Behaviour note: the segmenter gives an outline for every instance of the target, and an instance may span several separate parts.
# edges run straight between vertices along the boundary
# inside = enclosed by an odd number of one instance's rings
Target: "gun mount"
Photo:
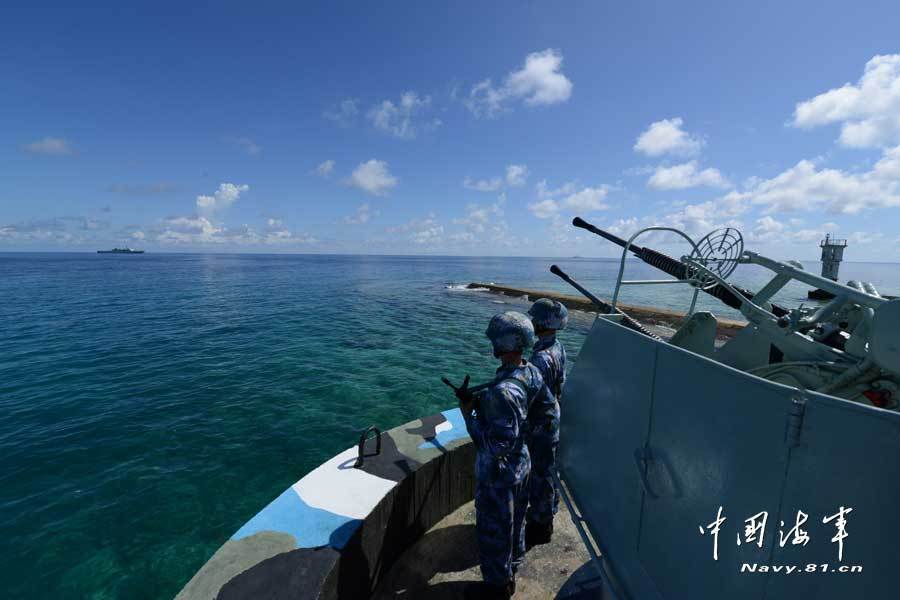
[[[696,242],[683,232],[669,227],[651,227],[640,230],[627,241],[600,229],[576,217],[572,223],[623,247],[618,279],[608,313],[615,313],[621,285],[632,285],[681,283],[693,288],[693,298],[685,321],[669,343],[694,351],[727,365],[779,383],[824,393],[881,408],[897,409],[900,396],[900,300],[888,301],[864,283],[841,284],[829,278],[806,272],[800,265],[778,261],[744,249],[741,233],[733,228],[718,229]],[[744,330],[719,348],[715,348],[715,320],[711,313],[695,311],[698,291],[707,293],[740,312],[749,323]],[[807,307],[787,308],[771,301],[791,280],[828,292],[833,298],[827,304]],[[634,240],[650,231],[675,233],[690,244],[691,252],[678,260],[646,246],[635,245]],[[772,278],[756,293],[727,281],[739,264],[754,264],[772,272]],[[659,280],[624,280],[625,259],[629,253],[675,278]]]

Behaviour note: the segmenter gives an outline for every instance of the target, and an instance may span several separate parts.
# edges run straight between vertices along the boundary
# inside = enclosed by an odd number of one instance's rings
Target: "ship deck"
[[[392,600],[410,598],[434,600],[446,600],[462,598],[464,589],[468,584],[481,580],[476,539],[474,502],[469,502],[440,521],[405,552],[385,576],[371,600]],[[550,598],[604,600],[611,597],[604,589],[595,567],[590,564],[588,552],[565,506],[562,502],[555,523],[555,532],[551,543],[530,549],[517,575],[517,600],[544,600]]]

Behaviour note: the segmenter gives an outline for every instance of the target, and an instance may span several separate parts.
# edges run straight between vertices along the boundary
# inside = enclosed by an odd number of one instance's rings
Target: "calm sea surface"
[[[354,443],[359,431],[372,423],[384,429],[449,407],[456,401],[438,377],[489,379],[494,365],[484,331],[491,314],[528,307],[522,301],[457,289],[472,280],[571,292],[547,270],[552,261],[600,295],[609,297],[618,266],[614,261],[576,259],[235,255],[192,255],[0,254],[0,589],[10,598],[171,598],[212,553],[251,516],[307,471]],[[871,280],[884,293],[900,294],[900,264],[844,263],[841,277]],[[683,286],[644,286],[626,289],[623,301],[686,310],[690,296]],[[578,317],[562,337],[574,359],[590,321]],[[765,281],[761,272],[740,269],[733,279],[756,289]],[[805,299],[804,287],[786,289],[780,299],[793,306]],[[629,262],[628,278],[659,277],[647,267]],[[700,304],[723,316],[735,316],[712,300]]]

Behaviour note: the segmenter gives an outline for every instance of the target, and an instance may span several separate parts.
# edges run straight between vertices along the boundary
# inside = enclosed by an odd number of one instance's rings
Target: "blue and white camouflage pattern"
[[[528,313],[532,318],[533,323],[536,328],[557,330],[564,329],[568,322],[568,310],[565,305],[558,301],[545,298],[541,298],[534,303],[530,308]]]
[[[543,389],[539,371],[524,361],[518,368],[498,368],[493,386],[476,395],[475,409],[463,415],[470,435],[476,448],[475,476],[476,480],[475,503],[480,562],[484,582],[496,585],[504,585],[514,577],[515,571],[523,560],[525,551],[524,526],[528,498],[529,454],[525,443],[530,401],[533,395],[523,381],[528,381],[532,388],[538,382]]]
[[[532,322],[526,315],[515,311],[508,311],[496,315],[492,318],[485,333],[491,341],[495,355],[506,352],[522,352],[534,345],[535,336]]]
[[[532,460],[532,469],[529,488],[529,496],[528,521],[543,524],[552,523],[553,516],[558,512],[559,494],[553,474],[556,468],[556,457],[559,440],[560,399],[565,383],[566,374],[565,370],[566,360],[565,350],[554,334],[540,338],[534,349],[531,359],[532,364],[541,372],[546,386],[554,398],[555,411],[545,411],[543,422],[537,423],[531,428],[528,442]]]
[[[430,462],[462,449],[471,443],[460,409],[453,409],[416,420],[383,433],[381,454],[367,458],[361,468],[355,468],[359,448],[354,446],[328,460],[295,483],[236,531],[183,588],[177,596],[178,600],[191,600],[233,597],[258,597],[260,592],[248,592],[240,583],[254,579],[264,581],[274,589],[284,584],[283,594],[290,597],[289,580],[279,569],[278,557],[293,556],[298,563],[307,565],[307,579],[299,583],[309,588],[322,584],[367,518],[385,498],[409,477]],[[314,596],[315,588],[306,591]],[[374,446],[374,440],[370,440],[368,447]]]

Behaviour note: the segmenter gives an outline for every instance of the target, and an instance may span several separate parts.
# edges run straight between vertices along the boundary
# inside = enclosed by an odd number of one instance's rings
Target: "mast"
[[[834,281],[838,281],[839,268],[843,257],[843,252],[847,245],[847,239],[836,239],[827,234],[826,237],[820,242],[822,267],[821,276],[830,279]]]

